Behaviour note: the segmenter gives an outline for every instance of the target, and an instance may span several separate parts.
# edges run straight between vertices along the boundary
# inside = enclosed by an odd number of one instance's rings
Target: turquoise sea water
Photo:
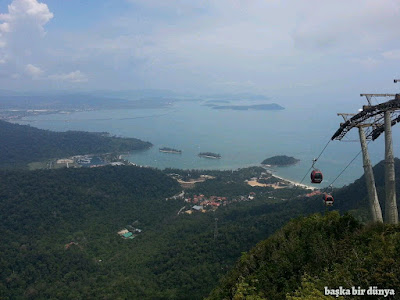
[[[248,166],[259,165],[261,161],[270,156],[283,154],[296,157],[302,161],[294,166],[273,169],[277,175],[299,182],[311,165],[311,160],[319,154],[339,125],[341,120],[331,110],[297,106],[287,106],[283,111],[251,111],[215,110],[198,102],[179,102],[166,109],[144,109],[89,111],[66,114],[42,115],[23,119],[18,123],[56,131],[76,130],[93,131],[106,131],[118,136],[139,138],[153,143],[154,147],[148,150],[135,152],[126,157],[134,163],[160,168],[171,167],[186,169],[235,169]],[[360,150],[359,142],[344,142],[332,141],[328,146],[316,165],[324,174],[325,178],[323,186],[329,185]],[[361,154],[333,185],[337,187],[350,183],[363,174]],[[375,164],[384,157],[383,137],[370,144],[371,161]],[[198,152],[209,152],[221,153],[223,159],[208,159],[197,157]],[[158,149],[164,146],[183,150],[182,155],[161,153]],[[394,139],[395,155],[399,144],[400,136],[394,128]],[[310,184],[309,173],[303,183]],[[356,131],[348,138],[357,139]]]

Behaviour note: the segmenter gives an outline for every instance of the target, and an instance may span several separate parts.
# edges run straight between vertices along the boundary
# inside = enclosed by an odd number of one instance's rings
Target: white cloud
[[[0,57],[7,60],[14,69],[8,71],[24,71],[23,69],[27,63],[40,57],[43,50],[41,47],[41,41],[45,34],[44,26],[53,18],[53,13],[50,12],[46,4],[38,2],[37,0],[13,0],[8,7],[8,13],[4,13],[0,14],[0,42]]]
[[[43,34],[44,34],[44,30],[43,26],[49,21],[53,18],[53,13],[50,12],[46,4],[38,2],[37,0],[13,0],[11,4],[8,7],[8,14],[0,14],[0,20],[5,22],[0,26],[0,32],[4,33],[13,31],[23,24],[32,26]]]
[[[370,57],[365,57],[367,58],[354,58],[350,60],[353,62],[359,64],[364,67],[367,68],[373,68],[378,66],[380,62],[380,61],[374,58]]]
[[[47,78],[54,80],[61,81],[65,81],[69,82],[78,83],[86,82],[88,81],[88,77],[80,71],[78,70],[73,72],[62,74],[57,74],[51,75]]]
[[[350,0],[345,2],[339,1],[325,1],[311,0],[313,1],[300,2],[295,6],[298,10],[297,24],[293,31],[292,35],[296,46],[304,48],[331,49],[349,49],[352,53],[362,50],[353,47],[366,47],[370,48],[384,42],[388,42],[396,36],[400,38],[400,34],[396,29],[400,24],[400,2],[396,0]]]
[[[382,55],[385,59],[398,60],[400,60],[400,49],[396,49],[398,50],[392,50],[383,52]]]
[[[25,72],[26,74],[34,79],[36,79],[40,77],[43,73],[43,71],[38,67],[31,64],[27,64],[25,68]]]
[[[202,9],[209,8],[212,1],[208,0],[197,1],[177,0],[159,1],[161,0],[126,0],[126,1],[139,6],[143,7],[147,9],[156,10],[162,11],[164,14],[169,12],[170,13],[174,13],[178,15],[187,14],[191,14],[197,12]]]
[[[360,67],[374,69],[382,67],[382,61],[380,54],[390,45],[393,49],[400,37],[400,1],[396,0],[301,1],[255,0],[250,1],[232,0],[204,1],[166,0],[126,0],[132,3],[133,11],[117,24],[122,33],[93,35],[89,41],[81,43],[80,56],[85,56],[90,60],[89,54],[102,59],[109,69],[120,69],[127,65],[133,65],[131,73],[137,78],[143,78],[164,88],[170,87],[191,86],[197,88],[215,86],[228,89],[248,80],[254,83],[254,87],[266,90],[280,86],[291,86],[287,79],[293,77],[301,77],[304,81],[317,87],[322,77],[328,82],[335,79],[348,83],[346,76],[354,76]],[[215,82],[238,83],[236,84],[216,84]]]
[[[0,16],[0,76],[6,77],[13,73],[24,74],[26,65],[31,63],[46,70],[46,76],[42,75],[40,84],[46,87],[45,80],[64,82],[88,82],[88,77],[80,69],[90,74],[90,82],[87,87],[100,88],[107,85],[111,88],[132,88],[132,82],[136,84],[133,88],[164,88],[206,91],[210,88],[215,91],[244,90],[286,92],[287,88],[298,89],[305,88],[295,82],[304,83],[322,91],[335,85],[350,89],[348,80],[362,80],[368,76],[371,81],[388,76],[400,67],[400,37],[400,0],[339,0],[335,1],[305,0],[250,0],[124,0],[132,5],[123,4],[124,12],[118,11],[118,5],[112,5],[117,10],[106,10],[106,5],[100,5],[89,15],[80,2],[74,2],[74,8],[81,13],[75,16],[69,11],[59,15],[51,32],[46,26],[54,15],[42,0],[13,0],[6,13]],[[54,5],[55,12],[61,6]],[[21,75],[21,82],[27,78]],[[55,83],[47,82],[48,86]]]

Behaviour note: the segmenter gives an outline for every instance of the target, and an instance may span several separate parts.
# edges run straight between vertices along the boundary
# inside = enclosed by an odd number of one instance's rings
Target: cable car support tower
[[[385,203],[385,223],[398,224],[398,213],[396,200],[395,179],[393,150],[392,135],[392,126],[400,122],[400,94],[362,94],[359,96],[365,96],[368,102],[359,113],[355,114],[341,113],[337,113],[344,118],[344,123],[341,123],[339,128],[332,137],[331,140],[340,140],[353,128],[358,128],[361,147],[363,158],[363,165],[372,219],[375,222],[383,222],[382,213],[378,199],[372,167],[368,152],[367,141],[373,141],[380,136],[381,133],[385,132],[385,192],[386,196]],[[394,99],[372,106],[371,97],[394,97]]]

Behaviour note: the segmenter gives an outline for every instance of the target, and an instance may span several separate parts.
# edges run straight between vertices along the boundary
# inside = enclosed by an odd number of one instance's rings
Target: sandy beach
[[[268,174],[283,181],[290,182],[288,183],[292,184],[296,186],[299,186],[306,189],[316,190],[319,189],[313,186],[304,184],[299,184],[301,183],[285,178],[284,178],[275,174],[272,168],[272,166],[268,165],[262,165]]]
[[[280,186],[280,185],[276,183],[270,184],[259,183],[258,181],[254,180],[252,181],[246,181],[248,185],[252,186],[253,187],[257,186],[258,187],[271,187],[275,189],[280,189],[287,188],[287,186]]]
[[[318,189],[317,188],[309,185],[303,184],[298,183],[298,182],[281,177],[272,173],[271,174],[272,176],[282,180],[290,183],[296,186],[299,186],[303,188],[314,190]]]

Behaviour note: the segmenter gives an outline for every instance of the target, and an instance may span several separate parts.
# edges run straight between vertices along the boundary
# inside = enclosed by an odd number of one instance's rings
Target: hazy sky
[[[42,90],[51,89],[129,89],[152,88],[170,89],[180,92],[208,93],[223,92],[252,92],[277,95],[325,94],[356,95],[361,92],[400,91],[400,86],[393,85],[392,80],[400,76],[400,0],[339,0],[331,1],[311,0],[307,1],[291,0],[281,1],[269,0],[180,0],[0,0],[0,89]]]

